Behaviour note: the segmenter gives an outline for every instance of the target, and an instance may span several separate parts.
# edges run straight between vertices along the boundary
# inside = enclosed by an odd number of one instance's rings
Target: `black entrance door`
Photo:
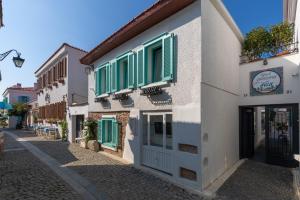
[[[250,158],[254,156],[254,139],[255,135],[254,126],[254,108],[249,107],[241,107],[240,110],[240,158]]]
[[[76,118],[76,138],[79,138],[80,136],[81,129],[82,131],[83,129],[84,115],[77,115]]]
[[[266,134],[266,159],[267,163],[279,165],[289,167],[297,167],[298,163],[294,158],[294,154],[298,154],[299,150],[298,137],[299,128],[298,121],[298,104],[292,105],[282,105],[266,106],[266,128],[265,126]]]

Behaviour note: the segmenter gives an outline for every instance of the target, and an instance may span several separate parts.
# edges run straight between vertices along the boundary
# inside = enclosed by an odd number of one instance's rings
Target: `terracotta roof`
[[[33,91],[35,91],[34,87],[23,87],[19,88],[15,87],[10,87],[6,88],[7,89],[3,92],[2,96],[3,95],[7,92],[6,91],[10,90],[21,91],[35,92]]]
[[[90,65],[96,60],[109,52],[113,49],[117,47],[136,36],[153,26],[179,11],[194,2],[196,0],[160,0],[136,17],[131,21],[114,33],[109,37],[93,49],[86,55],[80,60],[82,64]]]
[[[65,43],[63,43],[48,59],[34,72],[35,74],[41,69],[45,66],[45,64],[53,58],[64,46],[67,46],[74,49],[85,52],[86,53],[88,52],[84,50],[70,45],[71,44]]]

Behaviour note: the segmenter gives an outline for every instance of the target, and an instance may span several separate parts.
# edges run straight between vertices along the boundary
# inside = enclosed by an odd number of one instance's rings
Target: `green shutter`
[[[106,128],[105,123],[106,125],[106,120],[101,120],[101,143],[105,143],[106,139],[105,136]]]
[[[119,131],[118,122],[116,120],[112,120],[112,145],[117,148],[118,147],[119,139]]]
[[[95,92],[96,96],[99,96],[99,70],[95,71]]]
[[[144,54],[143,50],[139,50],[137,54],[137,79],[138,77],[137,85],[140,87],[145,85],[145,71],[144,58]]]
[[[111,72],[110,70],[111,74],[111,92],[116,92],[117,90],[117,86],[116,79],[117,81],[116,76],[116,62],[114,61],[112,62],[111,63]]]
[[[134,74],[135,76],[134,71],[135,66],[134,65],[134,54],[132,53],[128,55],[128,88],[134,88]]]
[[[163,38],[163,80],[172,80],[173,78],[173,74],[174,58],[173,54],[174,48],[174,41],[173,34],[171,35],[169,35]]]
[[[137,87],[137,81],[138,83],[137,78],[137,55],[138,54],[134,53],[134,87]]]
[[[98,142],[101,143],[102,143],[102,120],[99,120],[98,123]]]
[[[102,68],[101,67],[98,71],[98,78],[99,76],[98,81],[99,86],[98,89],[98,95],[99,95],[103,94],[104,91],[102,91],[102,86],[101,82],[102,84],[101,78],[102,80],[102,74],[101,76],[102,72]]]
[[[108,63],[105,68],[106,68],[106,93],[110,93],[111,89],[110,88],[111,83],[110,85],[110,66]]]

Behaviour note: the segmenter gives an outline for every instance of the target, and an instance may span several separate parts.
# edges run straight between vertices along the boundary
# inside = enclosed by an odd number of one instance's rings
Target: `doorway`
[[[75,138],[80,138],[80,134],[83,129],[84,117],[84,115],[76,115],[76,134]]]
[[[299,130],[298,113],[298,104],[289,104],[287,105],[272,105],[262,106],[240,107],[240,158],[247,158],[265,162],[270,164],[288,167],[297,167],[298,163],[294,158],[294,154],[299,154],[299,138],[298,134]]]
[[[142,157],[142,164],[146,166],[171,175],[172,173],[173,148],[173,144],[172,121],[172,113],[158,113],[152,112],[154,113],[143,113],[142,117],[143,119],[143,134]]]

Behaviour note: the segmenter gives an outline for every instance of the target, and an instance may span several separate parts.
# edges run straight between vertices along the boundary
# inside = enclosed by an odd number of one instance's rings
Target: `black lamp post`
[[[21,55],[22,54],[17,51],[13,49],[11,50],[10,50],[4,53],[0,54],[0,61],[3,61],[10,53],[14,51],[15,53],[16,51],[17,57],[13,57],[13,61],[15,65],[17,68],[21,68],[25,60],[26,59],[24,59],[20,57]]]
[[[15,53],[16,51],[17,57],[13,57],[13,59],[12,59],[15,65],[15,67],[20,68],[21,68],[25,60],[26,59],[24,59],[20,57],[21,55],[22,54],[17,51],[13,49],[11,50],[10,50],[4,53],[0,54],[0,61],[3,61],[10,53],[14,51]],[[0,73],[0,82],[2,79],[1,70]]]

